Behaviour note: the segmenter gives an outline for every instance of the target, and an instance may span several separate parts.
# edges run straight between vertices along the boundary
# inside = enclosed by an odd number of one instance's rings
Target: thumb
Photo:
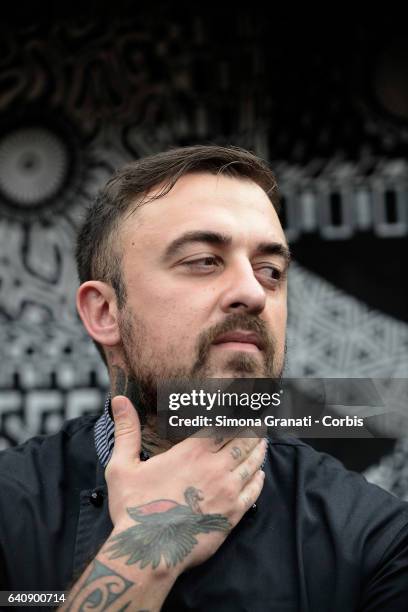
[[[112,412],[114,419],[115,429],[114,433],[115,439],[113,454],[117,456],[121,456],[123,459],[140,461],[141,443],[141,426],[137,411],[131,401],[125,396],[118,395],[111,399]]]

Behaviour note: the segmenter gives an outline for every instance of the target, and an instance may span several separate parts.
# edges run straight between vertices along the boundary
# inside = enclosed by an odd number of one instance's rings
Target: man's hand
[[[137,411],[125,396],[117,396],[111,401],[115,424],[115,444],[112,456],[105,473],[109,495],[109,509],[114,528],[108,540],[72,590],[64,609],[72,611],[91,605],[93,610],[136,610],[147,609],[151,612],[159,610],[179,574],[192,566],[202,563],[215,553],[233,528],[257,499],[263,487],[264,474],[261,468],[266,449],[265,440],[253,438],[235,438],[231,440],[191,437],[145,462],[140,460],[141,432]]]
[[[110,558],[121,558],[129,564],[138,563],[142,568],[148,565],[172,568],[178,573],[189,567],[203,562],[214,553],[243,515],[256,501],[263,487],[264,473],[260,469],[265,455],[266,445],[264,439],[246,438],[218,441],[211,437],[194,437],[186,439],[169,450],[144,462],[140,460],[141,434],[137,413],[129,400],[123,396],[117,396],[112,401],[115,424],[115,444],[112,456],[105,473],[109,494],[109,509],[114,528],[114,532],[105,550]]]

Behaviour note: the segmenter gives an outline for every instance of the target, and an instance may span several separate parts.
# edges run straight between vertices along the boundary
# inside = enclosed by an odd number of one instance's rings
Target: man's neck
[[[155,424],[157,417],[153,418],[149,418],[147,424],[143,427],[142,434],[142,448],[151,456],[157,455],[162,453],[170,449],[174,444],[168,440],[162,439],[158,436]]]
[[[124,395],[129,398],[138,414],[142,430],[142,448],[151,456],[164,452],[173,446],[173,443],[162,439],[157,435],[157,419],[156,415],[150,414],[148,410],[142,408],[143,404],[138,383],[128,372],[126,368],[121,365],[113,363],[113,354],[109,354],[109,358],[110,364],[109,371],[111,382],[111,397],[118,395]]]

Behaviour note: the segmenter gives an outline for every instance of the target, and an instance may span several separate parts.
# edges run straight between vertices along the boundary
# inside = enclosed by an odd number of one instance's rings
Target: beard
[[[167,353],[162,355],[159,360],[149,359],[149,339],[144,325],[126,305],[119,319],[119,326],[128,378],[127,388],[128,396],[139,409],[142,421],[146,421],[150,414],[156,416],[157,389],[159,385],[171,381],[183,382],[187,383],[193,379],[222,378],[271,378],[280,379],[283,373],[285,350],[277,351],[275,341],[269,332],[264,321],[255,315],[240,313],[230,315],[223,321],[201,332],[197,340],[191,366],[178,365],[175,357],[178,353],[176,347],[167,348]],[[236,351],[224,359],[222,365],[223,375],[219,373],[220,366],[212,363],[210,351],[216,338],[222,334],[238,330],[254,332],[259,336],[263,349],[260,354]]]

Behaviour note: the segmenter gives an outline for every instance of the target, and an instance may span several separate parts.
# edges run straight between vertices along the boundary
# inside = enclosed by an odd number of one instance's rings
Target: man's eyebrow
[[[288,266],[291,260],[291,255],[290,251],[288,247],[282,243],[278,242],[265,242],[257,245],[256,252],[260,255],[274,255],[282,257],[286,262]]]
[[[196,231],[190,231],[186,232],[171,242],[167,247],[162,257],[162,260],[167,260],[173,257],[186,245],[199,242],[203,242],[217,246],[229,246],[232,242],[232,237],[218,232],[198,230]],[[273,255],[282,257],[288,266],[290,262],[291,256],[289,248],[280,242],[264,242],[257,245],[255,250],[258,255]]]
[[[175,256],[185,245],[198,242],[203,242],[217,246],[227,246],[231,244],[232,238],[221,233],[210,231],[188,231],[183,234],[171,242],[167,247],[162,257],[163,261],[169,259]]]

